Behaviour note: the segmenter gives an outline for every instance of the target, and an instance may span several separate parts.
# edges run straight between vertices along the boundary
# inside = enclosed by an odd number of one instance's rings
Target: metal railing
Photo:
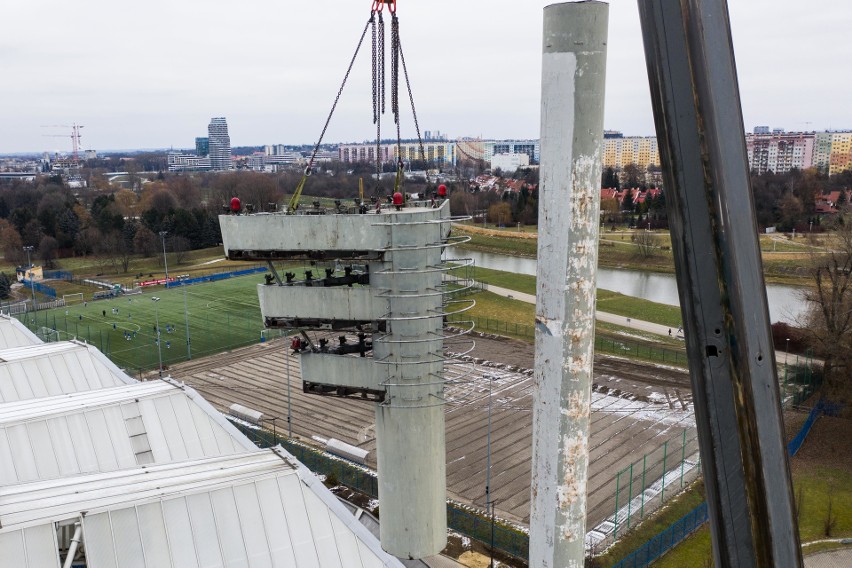
[[[683,517],[671,525],[662,532],[645,543],[623,559],[613,566],[613,568],[644,568],[676,546],[709,519],[706,500]],[[810,412],[799,432],[787,445],[788,454],[792,457],[798,452],[817,418],[823,412],[826,405],[823,401],[819,401]]]
[[[595,341],[595,349],[600,352],[681,366],[687,366],[688,360],[685,352],[620,338],[613,338],[596,334]],[[467,316],[464,320],[472,320],[475,324],[475,331],[507,335],[530,340],[535,340],[534,325],[521,324],[487,317]]]
[[[374,473],[366,471],[363,467],[339,458],[332,457],[316,449],[297,443],[272,431],[250,427],[235,421],[235,426],[260,447],[269,447],[279,444],[283,447],[314,473],[331,478],[344,485],[374,498],[378,498],[378,480]],[[448,528],[490,547],[492,539],[492,520],[483,515],[467,510],[449,501],[447,507]],[[493,527],[493,538],[494,548],[504,553],[524,560],[528,559],[529,536],[524,532],[504,526],[497,521]]]
[[[614,540],[670,499],[677,495],[694,479],[700,475],[697,431],[693,429],[684,429],[682,434],[664,442],[663,445],[645,454],[638,460],[618,472],[615,478],[615,484],[613,513],[602,524],[604,529],[613,529],[610,531],[601,531],[601,536],[610,537]]]
[[[708,520],[707,502],[704,502],[644,544],[638,549],[617,563],[613,568],[638,568],[647,566],[667,552],[696,530]]]

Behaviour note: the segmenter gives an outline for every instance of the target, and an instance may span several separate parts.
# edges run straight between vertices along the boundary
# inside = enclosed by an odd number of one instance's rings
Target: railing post
[[[633,462],[630,465],[630,470],[629,474],[630,476],[629,491],[628,502],[627,525],[628,529],[630,528],[630,524],[632,501],[632,496],[633,474]]]
[[[682,448],[681,471],[681,488],[683,488],[684,482],[684,475],[685,457],[686,435],[687,431],[685,428],[683,431]]]
[[[617,538],[618,522],[618,507],[620,484],[620,471],[617,474],[616,482],[615,501],[614,522],[613,539],[616,540]]]
[[[664,441],[664,450],[662,478],[661,495],[661,504],[664,503],[665,480],[666,472],[667,451],[667,447],[668,441]]]
[[[647,489],[646,484],[646,467],[647,453],[643,455],[642,485],[642,493],[641,504],[640,519],[644,519],[644,512],[645,490]]]

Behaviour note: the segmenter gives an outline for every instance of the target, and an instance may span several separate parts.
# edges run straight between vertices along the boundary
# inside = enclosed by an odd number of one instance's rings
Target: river
[[[659,303],[675,306],[680,306],[675,275],[653,272],[621,269],[599,268],[597,274],[597,284],[599,288]],[[771,322],[782,321],[793,325],[804,315],[806,304],[802,298],[802,289],[791,286],[768,284],[767,290]],[[465,250],[456,250],[454,256],[472,258],[478,267],[536,276],[536,259]]]

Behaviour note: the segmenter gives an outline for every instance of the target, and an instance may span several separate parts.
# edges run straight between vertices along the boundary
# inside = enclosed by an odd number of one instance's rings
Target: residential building
[[[751,171],[760,174],[768,172],[786,172],[792,169],[804,169],[812,167],[814,150],[814,135],[807,133],[784,133],[782,129],[773,129],[772,134],[746,134],[746,142],[749,162]]]
[[[822,132],[814,134],[814,149],[813,166],[832,175],[852,168],[852,131],[845,131]]]
[[[231,146],[227,123],[224,117],[212,118],[208,128],[210,168],[214,171],[223,171],[232,169],[231,156]]]
[[[611,167],[617,169],[621,169],[633,163],[641,168],[660,165],[657,141],[655,137],[626,137],[613,135],[604,138],[603,168]]]
[[[493,171],[499,168],[503,173],[515,172],[518,168],[530,165],[529,164],[529,155],[522,153],[507,153],[503,154],[495,154],[491,160],[491,169]]]
[[[422,145],[423,156],[421,153],[421,146],[418,140],[405,140],[398,145],[394,143],[381,143],[378,148],[380,158],[382,162],[394,162],[401,158],[404,162],[424,159],[442,164],[456,164],[456,158],[455,143],[446,141],[424,141]],[[341,145],[338,150],[338,160],[348,163],[357,162],[375,162],[375,158],[377,149],[376,144],[365,143]],[[315,161],[319,160],[319,156]]]

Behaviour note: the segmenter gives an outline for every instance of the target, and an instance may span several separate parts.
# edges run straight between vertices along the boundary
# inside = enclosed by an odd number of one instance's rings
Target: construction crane
[[[74,166],[79,166],[79,155],[81,134],[80,130],[85,126],[74,123],[73,125],[52,125],[42,126],[42,128],[72,128],[70,136],[72,140],[72,157]],[[66,138],[70,135],[54,135],[46,134],[45,137],[57,137]]]

